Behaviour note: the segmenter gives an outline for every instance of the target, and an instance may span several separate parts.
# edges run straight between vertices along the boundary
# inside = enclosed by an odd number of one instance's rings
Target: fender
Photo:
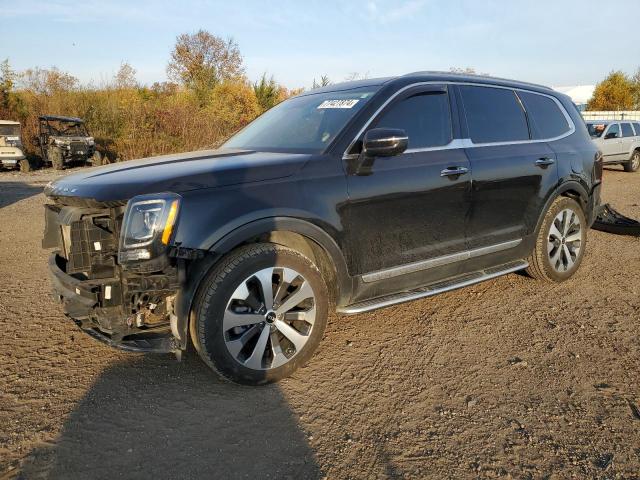
[[[190,266],[186,280],[176,297],[174,312],[177,318],[176,329],[179,336],[180,348],[185,349],[187,345],[189,320],[196,293],[203,279],[220,258],[237,246],[251,239],[261,235],[276,231],[297,233],[313,241],[324,249],[334,265],[338,296],[336,300],[337,305],[347,304],[352,295],[353,285],[353,279],[349,276],[345,260],[339,247],[330,235],[320,227],[307,221],[289,217],[270,217],[254,221],[237,228],[215,242],[204,257]]]
[[[586,188],[579,182],[575,180],[568,180],[561,184],[553,190],[547,199],[541,214],[537,221],[534,233],[537,236],[543,221],[553,201],[564,193],[571,191],[576,191],[579,195],[578,200],[586,214],[588,223],[592,216],[592,212],[589,212],[590,196]]]

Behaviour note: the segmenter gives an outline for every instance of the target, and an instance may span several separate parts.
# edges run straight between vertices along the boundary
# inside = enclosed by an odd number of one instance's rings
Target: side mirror
[[[610,132],[606,134],[605,139],[609,139],[618,138],[618,133],[616,132]]]
[[[408,146],[408,137],[405,131],[401,129],[375,128],[366,132],[363,142],[363,152],[366,157],[388,157],[398,155],[405,151]]]

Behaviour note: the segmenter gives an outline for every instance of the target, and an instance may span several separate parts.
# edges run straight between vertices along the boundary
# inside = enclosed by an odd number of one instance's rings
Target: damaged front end
[[[45,205],[46,225],[42,248],[55,249],[48,260],[54,296],[63,306],[65,314],[72,318],[82,330],[105,343],[124,350],[151,352],[180,352],[185,343],[176,326],[175,301],[185,274],[183,261],[170,255],[172,235],[177,219],[181,199],[176,193],[136,197],[128,202],[101,202],[73,197],[53,197],[56,203]]]

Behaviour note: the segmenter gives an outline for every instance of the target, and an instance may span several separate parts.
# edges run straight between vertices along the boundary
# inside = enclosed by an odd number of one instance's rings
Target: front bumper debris
[[[600,209],[592,228],[596,230],[619,235],[624,235],[640,237],[640,222],[625,216],[613,209],[609,204],[604,204]]]

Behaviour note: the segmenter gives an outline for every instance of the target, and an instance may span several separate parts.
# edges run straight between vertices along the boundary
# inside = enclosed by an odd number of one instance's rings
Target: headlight
[[[95,141],[93,137],[88,137],[87,140],[87,144],[90,145],[95,145]]]
[[[164,194],[144,195],[135,197],[129,200],[125,213],[120,238],[120,245],[118,257],[120,263],[124,263],[155,258],[163,254],[166,250],[172,238],[178,215],[181,197],[172,193],[162,193]]]

